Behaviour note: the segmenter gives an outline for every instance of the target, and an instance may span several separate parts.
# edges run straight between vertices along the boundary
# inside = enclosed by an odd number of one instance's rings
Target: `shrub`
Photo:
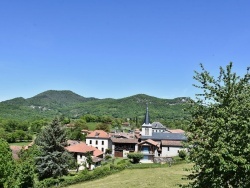
[[[112,158],[112,156],[108,155],[106,155],[105,158],[105,160],[108,160]]]
[[[138,153],[134,152],[135,153],[128,153],[127,157],[130,159],[132,159],[132,162],[135,163],[139,163],[142,158],[143,158],[143,154],[142,153]]]
[[[35,185],[35,188],[41,188],[48,187],[52,187],[57,185],[60,184],[61,181],[63,181],[63,179],[56,179],[52,178],[48,178],[46,179],[45,179],[41,181]]]
[[[187,152],[184,150],[180,150],[179,152],[179,156],[181,159],[185,159],[187,155]]]

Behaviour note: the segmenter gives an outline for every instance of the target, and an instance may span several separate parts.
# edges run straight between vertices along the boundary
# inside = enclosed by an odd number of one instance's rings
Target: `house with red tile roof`
[[[102,161],[103,153],[103,152],[94,147],[90,146],[89,146],[84,142],[75,141],[69,140],[68,143],[70,145],[64,148],[69,152],[73,154],[73,155],[76,159],[79,166],[79,170],[84,170],[85,168],[86,167],[90,169],[92,170],[98,166],[100,166],[100,162]],[[92,157],[93,163],[90,168],[89,168],[87,162],[86,163],[87,156],[90,154]]]
[[[88,146],[92,146],[100,150],[101,150],[104,154],[106,150],[111,148],[112,146],[111,140],[110,139],[110,135],[106,132],[102,130],[96,130],[90,133],[86,136],[86,143]]]

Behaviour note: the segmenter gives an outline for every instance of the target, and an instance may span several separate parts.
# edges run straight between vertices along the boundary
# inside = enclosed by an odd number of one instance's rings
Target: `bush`
[[[58,185],[64,180],[62,179],[58,179],[50,178],[46,178],[48,179],[43,179],[45,180],[41,181],[35,185],[35,188],[38,188],[51,187]]]
[[[129,164],[130,163],[127,159],[123,159],[117,163],[117,165],[122,164]]]
[[[139,163],[142,158],[143,158],[143,154],[142,153],[138,153],[134,152],[135,153],[128,153],[127,157],[130,159],[132,159],[132,162],[135,163]]]
[[[186,158],[187,154],[188,153],[184,150],[180,150],[179,153],[179,157],[184,160]]]
[[[112,158],[112,156],[108,155],[106,155],[105,158],[105,160],[108,160]]]

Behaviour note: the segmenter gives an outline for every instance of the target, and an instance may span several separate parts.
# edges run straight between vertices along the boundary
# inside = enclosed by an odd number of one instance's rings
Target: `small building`
[[[138,144],[138,151],[142,153],[143,153],[143,159],[140,161],[143,163],[153,163],[154,159],[154,157],[157,157],[158,155],[158,151],[160,147],[160,145],[156,142],[150,139],[143,141]]]
[[[162,152],[162,156],[164,157],[168,157],[177,156],[179,152],[182,148],[183,146],[182,141],[178,140],[162,140],[161,142]]]

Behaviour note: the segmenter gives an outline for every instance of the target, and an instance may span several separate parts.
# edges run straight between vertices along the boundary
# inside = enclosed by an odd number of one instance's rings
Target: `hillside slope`
[[[186,106],[187,98],[184,97],[172,99],[162,99],[151,96],[140,94],[120,99],[115,99],[107,98],[109,99],[86,98],[67,90],[61,91],[49,90],[27,99],[21,98],[21,97],[6,101],[0,103],[0,117],[19,120],[31,120],[39,118],[45,118],[50,119],[55,116],[64,115],[73,118],[78,118],[84,114],[105,115],[122,118],[137,118],[135,117],[143,118],[145,112],[146,104],[148,104],[150,111],[150,115],[154,120],[169,119],[182,119],[188,116],[182,109]]]

